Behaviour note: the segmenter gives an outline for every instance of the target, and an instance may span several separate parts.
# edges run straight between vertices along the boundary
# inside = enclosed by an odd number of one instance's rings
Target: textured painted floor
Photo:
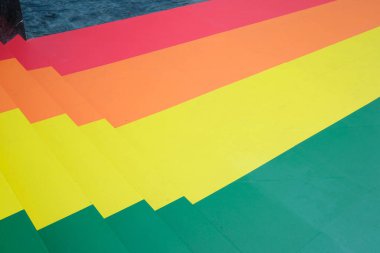
[[[0,219],[0,252],[86,253],[90,252],[155,253],[246,253],[375,252],[379,247],[380,175],[379,171],[380,117],[380,80],[378,75],[380,52],[380,2],[373,0],[307,1],[215,0],[106,24],[26,41],[16,38],[5,45],[0,44]],[[124,38],[103,44],[96,39],[103,34],[116,36],[118,31],[125,31]],[[166,34],[151,33],[159,26],[167,28]],[[195,16],[203,18],[198,23],[190,22]],[[181,33],[182,24],[189,24],[189,29]],[[153,27],[154,20],[166,20]],[[128,35],[136,35],[129,45]],[[213,10],[228,11],[215,14]],[[173,20],[180,21],[171,26]]]

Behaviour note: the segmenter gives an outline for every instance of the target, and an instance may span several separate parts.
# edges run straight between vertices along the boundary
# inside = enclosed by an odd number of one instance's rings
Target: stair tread
[[[53,68],[49,67],[34,70],[29,72],[41,85],[59,104],[77,125],[81,125],[89,123],[103,118],[89,103],[89,102],[74,89],[68,84],[65,81]]]
[[[127,246],[131,252],[140,253],[188,253],[192,252],[188,248],[166,223],[162,221],[158,215],[154,211],[144,200],[107,218],[106,220],[109,225]]]
[[[0,252],[5,253],[23,253],[27,252],[34,253],[49,253],[43,241],[40,237],[38,233],[29,219],[25,211],[22,210],[4,219],[0,220]]]
[[[223,253],[236,253],[240,251],[237,248],[207,220],[200,211],[187,200],[184,197],[178,200],[169,204],[161,209],[157,210],[157,214],[169,225],[188,246],[193,252],[200,253],[218,252]]]
[[[62,109],[51,96],[49,96],[36,80],[26,71],[16,59],[8,59],[0,62],[0,78],[1,84],[4,89],[12,99],[14,102],[23,112],[30,122],[34,122],[46,119],[64,113]]]

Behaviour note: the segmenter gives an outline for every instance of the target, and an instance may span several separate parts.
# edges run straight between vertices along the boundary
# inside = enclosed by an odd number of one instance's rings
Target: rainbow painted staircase
[[[380,251],[380,27],[380,2],[376,0],[292,0],[210,0],[204,2],[117,21],[27,40],[17,37],[0,47],[0,252],[89,253],[95,252],[148,253],[370,253]]]

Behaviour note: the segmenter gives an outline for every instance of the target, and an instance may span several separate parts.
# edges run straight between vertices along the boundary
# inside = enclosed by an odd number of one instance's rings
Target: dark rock
[[[5,43],[11,39],[18,34],[25,38],[24,22],[23,19],[20,7],[20,4],[18,0],[0,0],[0,42]]]

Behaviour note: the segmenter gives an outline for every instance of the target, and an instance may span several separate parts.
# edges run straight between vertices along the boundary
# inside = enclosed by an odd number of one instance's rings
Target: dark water
[[[89,26],[127,18],[167,9],[204,1],[205,0],[20,0],[23,14],[27,38],[37,37],[49,34],[57,33]]]

